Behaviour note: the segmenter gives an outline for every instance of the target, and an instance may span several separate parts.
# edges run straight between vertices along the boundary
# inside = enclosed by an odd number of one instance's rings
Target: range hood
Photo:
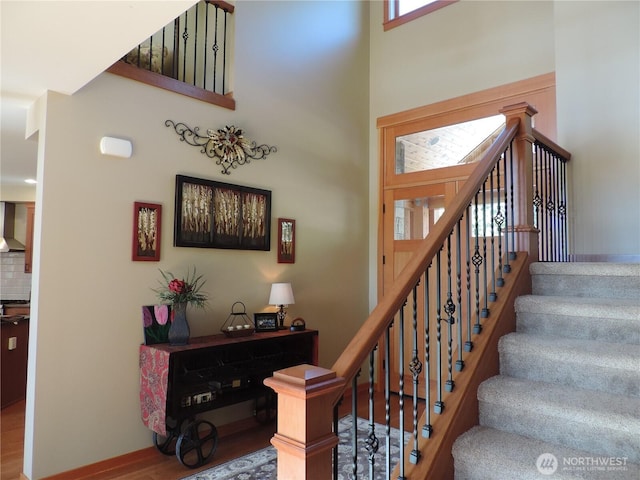
[[[0,239],[0,252],[15,251],[25,251],[25,246],[14,238],[15,212],[15,204],[8,202],[0,202],[0,221],[2,222],[0,226],[0,233],[2,236]]]

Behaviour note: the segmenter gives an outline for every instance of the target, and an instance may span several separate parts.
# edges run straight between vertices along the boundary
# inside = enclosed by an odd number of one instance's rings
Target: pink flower
[[[166,324],[168,320],[168,306],[166,305],[154,305],[154,312],[157,323],[161,325],[166,325]]]
[[[169,284],[168,286],[169,290],[178,294],[184,293],[185,289],[185,282],[181,280],[177,279],[174,278]]]

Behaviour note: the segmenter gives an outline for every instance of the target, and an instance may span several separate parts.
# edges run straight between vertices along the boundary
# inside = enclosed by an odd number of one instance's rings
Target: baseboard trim
[[[154,446],[135,451],[116,457],[50,476],[42,480],[89,480],[98,476],[106,474],[127,465],[152,459],[158,455],[158,450]],[[238,421],[216,427],[219,437],[224,438],[242,432],[249,431],[256,427],[256,420],[252,416]],[[21,472],[19,480],[31,480]]]

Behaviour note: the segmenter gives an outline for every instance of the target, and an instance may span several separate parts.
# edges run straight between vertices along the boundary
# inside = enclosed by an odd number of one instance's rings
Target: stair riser
[[[564,275],[551,275],[537,274],[532,276],[532,286],[533,294],[537,295],[560,296],[588,297],[593,298],[620,298],[635,299],[640,298],[640,277],[610,276]]]
[[[590,318],[551,314],[544,314],[528,312],[517,312],[517,332],[567,337],[588,340],[596,340],[611,343],[640,344],[640,320],[609,318]]]
[[[559,361],[547,358],[541,355],[532,355],[527,352],[513,351],[507,345],[500,355],[500,371],[502,375],[530,380],[548,382],[566,386],[570,388],[574,387],[630,396],[640,397],[640,376],[637,369],[626,370],[617,368],[589,365],[579,362],[573,362]]]
[[[637,434],[637,430],[626,431],[596,426],[586,416],[584,422],[580,422],[556,416],[552,416],[541,413],[535,404],[502,404],[479,401],[480,415],[480,425],[537,439],[554,444],[562,445],[600,455],[607,455],[617,457],[627,457],[629,462],[640,463],[640,438]]]

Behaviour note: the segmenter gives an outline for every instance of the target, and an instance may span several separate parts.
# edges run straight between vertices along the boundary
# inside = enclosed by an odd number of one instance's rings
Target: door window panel
[[[504,115],[493,116],[462,123],[396,137],[395,173],[400,174],[416,172],[477,162],[499,134],[504,126]]]

